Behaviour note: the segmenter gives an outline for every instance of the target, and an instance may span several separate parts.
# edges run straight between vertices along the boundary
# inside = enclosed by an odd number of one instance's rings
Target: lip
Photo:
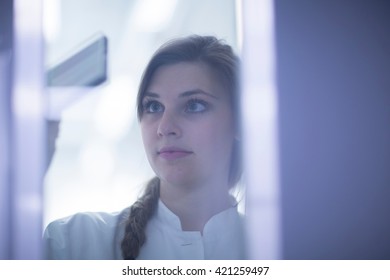
[[[175,147],[163,147],[157,152],[160,157],[167,160],[173,160],[182,158],[188,156],[192,154],[192,152],[181,148]]]

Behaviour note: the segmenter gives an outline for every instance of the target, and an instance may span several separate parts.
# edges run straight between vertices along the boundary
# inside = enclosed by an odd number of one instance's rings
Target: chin
[[[166,173],[164,174],[160,174],[158,177],[163,181],[171,185],[176,186],[184,187],[193,185],[196,181],[196,177],[192,174],[194,173],[186,174],[183,173],[179,174]]]

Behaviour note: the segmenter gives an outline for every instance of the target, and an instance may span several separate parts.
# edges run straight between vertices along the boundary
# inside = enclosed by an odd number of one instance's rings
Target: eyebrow
[[[208,92],[204,91],[200,89],[196,89],[192,90],[186,91],[180,94],[180,97],[186,97],[198,94],[202,94],[210,97],[216,99],[218,99],[218,97]]]
[[[179,95],[179,97],[188,97],[193,95],[202,94],[210,97],[216,99],[218,99],[218,97],[212,94],[201,89],[192,89],[194,90],[189,90],[184,92]],[[159,94],[152,92],[147,92],[143,95],[146,96],[152,97],[156,98],[159,98],[160,96]]]

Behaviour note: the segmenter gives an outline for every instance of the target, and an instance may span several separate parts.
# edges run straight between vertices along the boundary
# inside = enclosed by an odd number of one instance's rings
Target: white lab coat
[[[244,259],[245,255],[245,247],[243,225],[243,218],[235,206],[217,214],[208,221],[204,228],[203,233],[192,231],[182,231],[179,218],[166,207],[160,200],[157,211],[148,223],[146,230],[147,241],[141,248],[138,259]],[[46,259],[122,259],[120,244],[124,235],[126,219],[129,213],[129,207],[121,212],[115,213],[81,213],[65,218],[57,220],[49,224],[44,233],[44,239]]]

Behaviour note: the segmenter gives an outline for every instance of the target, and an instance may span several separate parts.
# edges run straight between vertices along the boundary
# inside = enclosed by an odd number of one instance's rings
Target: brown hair
[[[230,46],[212,36],[202,36],[195,35],[173,40],[163,45],[155,52],[146,68],[141,80],[137,98],[137,109],[139,121],[142,118],[144,109],[142,105],[142,100],[147,89],[156,70],[163,65],[169,65],[181,62],[200,62],[209,66],[211,70],[215,73],[227,90],[230,96],[237,134],[239,134],[238,116],[239,110],[239,101],[238,94],[239,88],[238,81],[239,61],[237,57]],[[157,207],[159,196],[160,180],[156,177],[148,182],[144,193],[131,207],[125,230],[125,235],[121,245],[123,258],[126,259],[136,259],[142,246],[146,240],[145,233],[145,229],[148,221],[153,215]],[[241,158],[240,145],[237,139],[233,146],[229,178],[230,187],[233,187],[239,180],[241,176]]]

